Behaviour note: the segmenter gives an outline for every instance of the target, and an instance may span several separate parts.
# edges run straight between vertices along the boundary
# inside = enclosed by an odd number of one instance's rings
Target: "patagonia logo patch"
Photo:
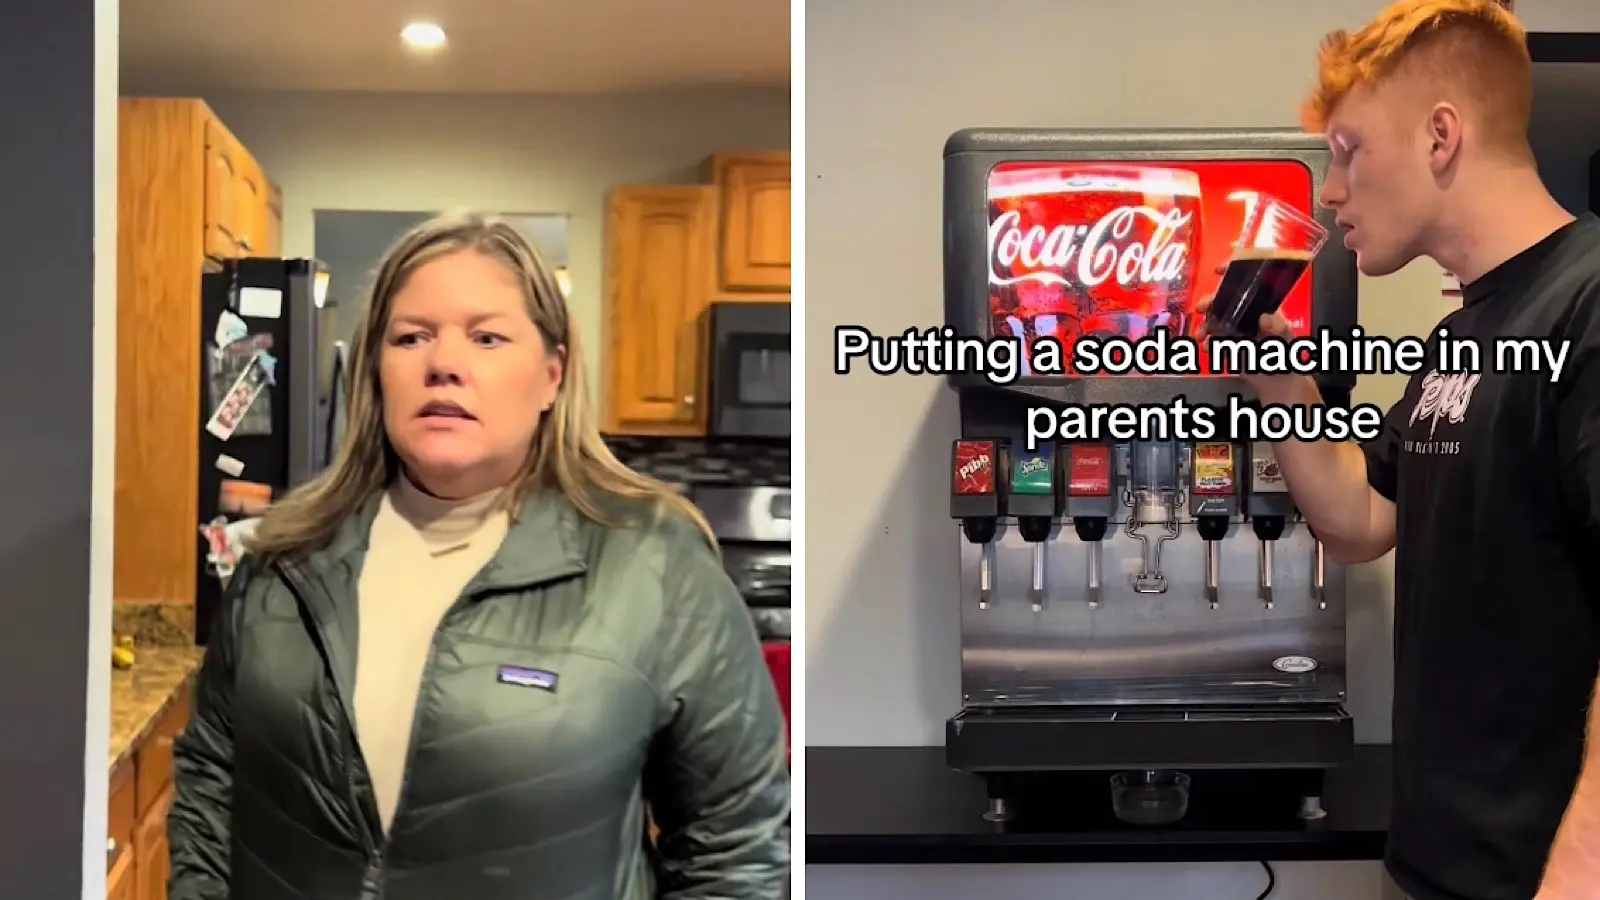
[[[537,688],[554,692],[560,679],[557,673],[545,670],[507,665],[499,666],[497,674],[497,682],[515,686]]]

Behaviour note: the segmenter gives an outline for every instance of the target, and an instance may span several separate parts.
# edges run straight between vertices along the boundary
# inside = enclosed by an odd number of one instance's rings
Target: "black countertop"
[[[1017,805],[1013,820],[1002,825],[986,822],[987,794],[982,779],[946,768],[943,748],[806,747],[805,769],[806,864],[891,864],[1372,860],[1383,858],[1389,808],[1390,748],[1386,745],[1361,745],[1350,765],[1328,772],[1324,790],[1325,818],[1311,823],[1297,818],[1295,792],[1267,788],[1260,773],[1194,773],[1189,813],[1181,823],[1162,827],[1127,826],[1113,817],[1104,776],[1077,779],[1077,784]]]

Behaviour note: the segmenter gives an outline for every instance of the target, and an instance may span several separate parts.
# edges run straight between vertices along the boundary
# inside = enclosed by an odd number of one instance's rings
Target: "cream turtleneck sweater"
[[[383,498],[370,530],[369,544],[359,581],[358,653],[354,695],[355,728],[372,783],[384,830],[388,831],[399,799],[423,670],[442,614],[454,603],[473,576],[493,557],[509,531],[509,516],[494,506],[498,492],[460,501],[445,501],[425,493],[402,476]]]

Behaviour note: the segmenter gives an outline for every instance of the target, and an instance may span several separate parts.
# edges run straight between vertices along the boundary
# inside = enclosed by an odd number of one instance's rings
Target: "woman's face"
[[[479,253],[467,251],[432,260],[416,270],[393,299],[378,361],[384,421],[389,440],[419,486],[436,495],[453,499],[477,495],[509,484],[525,461],[542,414],[553,403],[564,372],[561,351],[548,348],[530,317],[520,285],[503,265]]]

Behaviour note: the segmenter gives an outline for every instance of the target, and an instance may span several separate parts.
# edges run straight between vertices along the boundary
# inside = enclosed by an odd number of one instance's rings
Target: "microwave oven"
[[[785,302],[724,301],[711,303],[709,314],[711,344],[710,365],[710,410],[709,433],[716,438],[786,438],[790,436],[791,355],[790,350],[791,303]]]

